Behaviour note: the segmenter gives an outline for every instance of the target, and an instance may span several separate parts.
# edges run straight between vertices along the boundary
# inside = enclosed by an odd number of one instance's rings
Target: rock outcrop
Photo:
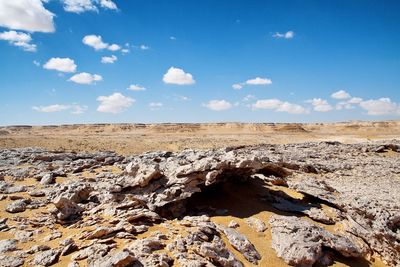
[[[88,266],[171,266],[176,263],[182,266],[243,266],[263,263],[264,255],[243,232],[243,225],[260,236],[271,231],[273,248],[289,265],[310,266],[316,263],[329,265],[335,257],[332,250],[346,257],[379,257],[390,266],[400,266],[400,167],[399,140],[361,144],[343,144],[336,142],[327,142],[281,145],[267,145],[206,150],[187,149],[176,153],[161,151],[127,157],[123,157],[111,152],[81,153],[54,151],[32,148],[0,150],[0,197],[7,218],[0,219],[0,231],[7,232],[8,238],[0,243],[0,266],[18,266],[26,263],[48,266],[71,254],[71,266],[77,266],[84,260]],[[240,183],[243,188],[256,179],[265,190],[258,197],[261,202],[269,204],[270,212],[283,213],[290,216],[272,216],[269,221],[254,217],[261,210],[251,213],[251,206],[245,216],[228,209],[197,206],[195,210],[186,203],[209,190],[218,190],[220,184]],[[38,236],[45,243],[26,251],[19,249],[18,242],[32,243]],[[216,222],[214,217],[228,216],[232,216],[225,225]],[[334,234],[320,225],[340,225]],[[45,242],[63,239],[55,244],[46,246]],[[286,194],[290,190],[301,197]]]

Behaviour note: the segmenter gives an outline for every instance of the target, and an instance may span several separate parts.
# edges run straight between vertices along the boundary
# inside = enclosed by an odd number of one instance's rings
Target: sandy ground
[[[228,146],[247,145],[265,143],[295,143],[315,141],[337,141],[348,143],[366,142],[372,140],[400,138],[400,121],[383,121],[381,122],[350,122],[326,124],[322,123],[307,124],[239,123],[191,124],[101,124],[79,125],[43,126],[14,126],[0,127],[0,148],[7,148],[36,146],[54,150],[92,151],[107,150],[114,151],[124,155],[141,153],[147,151],[161,150],[176,151],[186,148],[215,148]]]

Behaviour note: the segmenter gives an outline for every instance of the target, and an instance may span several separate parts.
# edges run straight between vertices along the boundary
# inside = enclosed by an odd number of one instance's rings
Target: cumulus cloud
[[[85,113],[88,108],[88,106],[84,105],[83,106],[75,104],[71,106],[72,109],[71,114],[79,115]]]
[[[40,0],[14,0],[10,1],[4,0],[0,0],[0,26],[16,30],[23,30],[31,32],[54,32],[55,30],[53,20],[54,14],[49,11],[43,6],[43,2]]]
[[[332,98],[341,100],[350,98],[351,97],[350,94],[343,90],[339,90],[339,91],[332,93],[331,96]]]
[[[362,102],[363,100],[362,98],[358,97],[352,97],[351,99],[347,101],[348,103],[353,104],[358,104]]]
[[[63,72],[72,73],[76,71],[77,66],[73,60],[69,58],[60,58],[56,57],[58,58],[50,58],[43,66],[43,68],[50,70],[56,70],[60,72]]]
[[[255,102],[252,106],[253,109],[269,109],[281,112],[286,112],[292,114],[304,114],[308,113],[308,110],[303,107],[299,105],[287,102],[284,102],[278,99],[265,99],[263,100],[259,100]]]
[[[277,32],[274,34],[273,35],[274,38],[281,39],[281,38],[286,39],[292,39],[294,36],[294,32],[292,31],[288,31],[285,33],[281,33]]]
[[[57,112],[69,109],[70,107],[69,105],[53,104],[55,105],[43,106],[33,106],[32,109],[39,112],[49,113],[53,112]]]
[[[384,115],[395,114],[400,115],[400,106],[399,104],[394,102],[389,98],[380,98],[378,99],[369,99],[371,100],[362,101],[359,103],[360,107],[367,111],[368,116],[369,115]]]
[[[101,75],[96,74],[92,74],[84,72],[80,73],[79,73],[72,76],[69,80],[70,81],[80,84],[91,84],[96,82],[97,81],[101,81],[103,80]]]
[[[305,101],[313,106],[314,111],[321,112],[327,112],[333,110],[333,108],[326,100],[319,98],[315,98]]]
[[[251,106],[255,109],[277,109],[283,102],[277,99],[266,99],[262,100],[259,100],[254,104]]]
[[[256,98],[255,97],[254,95],[249,95],[251,94],[247,95],[241,100],[245,102],[246,102],[251,100]]]
[[[275,110],[281,112],[286,112],[292,114],[305,114],[309,113],[309,111],[303,107],[299,105],[290,103],[288,102],[284,102]]]
[[[107,49],[111,51],[117,51],[121,49],[121,47],[120,46],[116,44],[113,44],[107,47]]]
[[[146,90],[146,88],[138,84],[132,84],[126,89],[133,91],[142,91]]]
[[[93,47],[96,50],[101,50],[106,48],[109,46],[108,44],[103,42],[101,36],[91,35],[86,35],[82,40],[82,42],[86,45]]]
[[[167,73],[164,74],[163,79],[164,83],[170,84],[183,85],[187,85],[194,84],[195,82],[192,75],[193,74],[187,73],[182,69],[173,67],[170,67],[167,72]]]
[[[351,95],[347,92],[344,90],[339,90],[339,91],[332,93],[331,96],[334,99],[341,100],[341,101],[337,103],[335,107],[337,110],[341,110],[345,109],[350,110],[348,109],[353,109],[356,107],[355,104],[360,104],[363,100],[362,98],[356,97],[351,97]]]
[[[16,46],[21,48],[25,51],[31,52],[35,52],[36,50],[36,46],[35,44],[31,44],[32,39],[30,35],[22,32],[18,32],[11,30],[13,31],[7,31],[0,33],[0,40],[4,40],[9,42],[11,45]]]
[[[123,95],[124,94],[118,93],[113,93],[112,95],[108,96],[99,96],[96,100],[100,102],[100,104],[97,109],[97,111],[107,113],[114,113],[114,114],[122,112],[131,106],[135,101],[134,99]]]
[[[250,79],[244,82],[240,83],[236,83],[232,85],[232,88],[236,90],[239,90],[243,88],[243,86],[248,85],[263,85],[263,86],[272,84],[272,80],[267,78],[255,77],[257,78]]]
[[[232,104],[229,102],[225,100],[211,100],[207,103],[202,105],[212,110],[217,111],[227,110],[232,108]]]
[[[271,79],[256,77],[257,78],[247,80],[245,83],[248,85],[268,85],[272,84],[272,80]]]
[[[68,110],[70,110],[70,113],[76,115],[82,114],[89,108],[85,105],[79,105],[74,103],[74,104],[71,105],[55,104],[47,106],[33,106],[32,109],[39,112],[46,113],[51,113],[63,111]]]
[[[102,57],[101,62],[101,63],[106,64],[112,64],[119,59],[114,55],[110,55],[112,56],[106,56]]]
[[[101,7],[105,8],[110,9],[116,10],[117,8],[116,4],[113,1],[109,0],[100,0],[100,3]]]
[[[106,9],[111,9],[116,10],[117,8],[116,4],[113,1],[109,0],[63,0],[64,4],[64,10],[68,12],[79,13],[85,12],[88,11],[98,11],[98,6],[99,6]]]
[[[107,49],[111,51],[117,51],[121,49],[121,46],[116,44],[112,44],[110,45],[102,40],[102,37],[99,35],[86,35],[82,40],[82,41],[84,44],[94,48],[96,50],[100,50]],[[124,51],[126,50],[125,48]]]
[[[241,84],[237,83],[235,84],[233,84],[232,87],[233,89],[238,90],[242,89],[243,87]]]
[[[141,44],[139,48],[142,50],[146,50],[150,49],[150,47],[143,44],[142,45]]]

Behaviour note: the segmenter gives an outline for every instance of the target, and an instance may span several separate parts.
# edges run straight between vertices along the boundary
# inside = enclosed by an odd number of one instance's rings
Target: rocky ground
[[[234,147],[206,150],[187,149],[179,152],[150,152],[133,156],[121,156],[111,152],[95,152],[91,153],[58,151],[50,151],[38,148],[0,149],[0,266],[248,266],[327,266],[400,266],[400,140],[353,144],[329,142]]]

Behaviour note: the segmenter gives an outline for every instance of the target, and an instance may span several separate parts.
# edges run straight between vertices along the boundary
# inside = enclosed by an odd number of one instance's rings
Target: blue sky
[[[0,4],[0,97],[0,125],[123,122],[218,122],[227,121],[250,122],[323,122],[353,120],[375,120],[400,119],[400,1],[245,1],[233,0],[205,1],[63,0],[2,0]]]

